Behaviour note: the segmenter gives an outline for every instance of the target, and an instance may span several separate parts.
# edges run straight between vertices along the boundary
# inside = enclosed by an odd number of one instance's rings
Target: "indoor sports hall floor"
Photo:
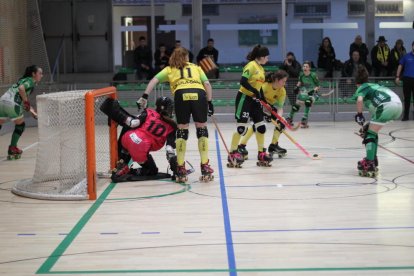
[[[379,136],[380,144],[398,155],[379,148],[380,176],[376,179],[358,177],[356,164],[364,155],[361,139],[353,133],[359,128],[352,122],[310,122],[310,128],[291,132],[292,136],[312,154],[318,153],[322,160],[310,160],[284,136],[279,143],[288,149],[288,157],[275,160],[270,168],[257,167],[255,138],[251,139],[248,148],[252,153],[241,169],[226,168],[226,151],[213,125],[209,124],[210,136],[210,161],[215,171],[215,181],[210,183],[199,183],[199,160],[194,127],[190,131],[187,159],[197,170],[190,175],[188,185],[181,185],[168,181],[155,181],[113,184],[103,180],[99,187],[99,199],[95,201],[63,202],[28,199],[13,195],[10,190],[15,181],[32,177],[35,165],[37,134],[37,128],[28,128],[19,144],[25,150],[22,159],[15,161],[5,161],[10,132],[0,137],[0,274],[7,276],[45,274],[83,275],[414,275],[414,121],[404,122],[397,121],[385,127]],[[233,123],[219,123],[228,144],[235,127]],[[165,151],[154,154],[160,168],[166,166]],[[269,132],[266,137],[267,144],[271,136]]]

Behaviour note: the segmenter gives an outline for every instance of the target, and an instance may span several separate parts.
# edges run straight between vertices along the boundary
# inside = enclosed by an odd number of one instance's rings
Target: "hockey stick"
[[[334,93],[335,89],[331,89],[329,92],[325,93],[321,93],[321,97],[322,96],[324,97],[329,96]]]
[[[270,106],[270,105],[265,102],[264,101],[259,99],[260,103],[274,116],[286,126],[289,130],[293,131],[297,130],[300,126],[300,123],[298,123],[298,125],[293,127],[281,116],[274,111]]]
[[[379,144],[377,144],[377,146],[384,150],[389,152],[395,155],[396,156],[401,158],[411,163],[412,164],[414,164],[414,161],[407,158],[391,150],[386,148],[383,146]],[[362,134],[360,131],[359,133],[355,132],[354,133],[354,134],[362,138]]]
[[[215,126],[215,127],[218,132],[223,144],[228,155],[229,156],[231,156],[229,150],[222,134],[219,128],[216,120],[214,115],[211,116],[212,121]],[[237,165],[237,163],[235,159],[233,158],[230,159],[234,167],[238,166]]]
[[[320,160],[321,158],[318,154],[314,154],[313,156],[301,145],[289,134],[284,130],[282,130],[282,133],[297,147],[302,151],[305,155],[313,160]],[[276,127],[277,125],[277,124],[273,119],[272,122]]]
[[[33,107],[30,107],[29,113],[30,112],[33,118],[37,120],[38,119],[38,115],[36,111],[35,111]]]

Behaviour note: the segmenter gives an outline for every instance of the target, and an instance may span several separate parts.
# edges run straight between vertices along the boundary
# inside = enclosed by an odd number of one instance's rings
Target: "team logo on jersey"
[[[130,136],[131,139],[134,143],[139,144],[143,141],[142,140],[140,137],[138,137],[136,133],[131,133]]]

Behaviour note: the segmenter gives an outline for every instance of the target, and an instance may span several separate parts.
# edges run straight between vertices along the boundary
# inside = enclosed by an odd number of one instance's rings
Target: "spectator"
[[[406,121],[409,120],[409,112],[411,100],[411,95],[414,99],[414,40],[412,43],[412,51],[404,56],[400,59],[399,64],[396,75],[396,83],[399,84],[401,76],[401,73],[403,76],[403,83],[404,105],[404,111],[402,121]],[[403,75],[402,70],[404,70]]]
[[[377,41],[377,45],[373,47],[371,53],[371,57],[374,74],[374,76],[378,77],[379,76],[385,76],[390,75],[389,68],[389,63],[390,49],[388,45],[386,43],[387,41],[384,36],[379,36],[379,38]]]
[[[219,52],[214,46],[214,40],[211,38],[207,40],[207,46],[201,49],[198,54],[196,58],[198,63],[203,59],[207,57],[210,57],[218,67],[217,61],[218,61]],[[219,71],[217,68],[215,71],[214,69],[215,77],[218,78],[219,78]]]
[[[147,45],[147,42],[145,37],[141,36],[139,39],[139,45],[135,48],[134,53],[134,60],[137,78],[138,80],[147,79],[147,80],[151,79],[153,75],[152,60],[152,54],[150,49]]]
[[[359,65],[363,65],[369,71],[367,72],[371,72],[371,68],[372,69],[370,64],[361,60],[360,53],[358,50],[354,50],[352,54],[352,57],[344,63],[344,65],[342,69],[342,77],[344,77],[355,78],[358,72],[358,67]]]
[[[332,45],[331,41],[329,37],[324,37],[326,38],[323,38],[321,46],[319,47],[318,64],[318,68],[321,68],[326,70],[325,78],[332,78],[336,59],[335,51]]]
[[[175,42],[175,46],[174,47],[170,49],[170,53],[173,53],[176,48],[183,47],[181,46],[181,42],[180,40],[176,40]],[[188,51],[189,55],[189,62],[193,62],[194,56],[192,52],[188,49],[185,49]]]
[[[155,73],[157,73],[159,72],[167,66],[168,66],[169,62],[170,55],[167,52],[167,50],[165,44],[160,44],[158,49],[156,50],[154,54],[155,68]]]
[[[293,52],[288,52],[285,59],[283,63],[280,67],[280,69],[285,71],[289,74],[289,78],[287,82],[286,89],[289,101],[291,105],[295,104],[296,102],[296,95],[293,91],[294,86],[297,82],[297,79],[302,69],[301,64],[297,61]]]
[[[367,57],[369,53],[369,51],[365,43],[362,42],[362,37],[359,35],[358,34],[355,38],[354,42],[351,45],[350,43],[349,56],[352,60],[352,55],[355,50],[357,50],[358,51],[360,56],[360,60],[365,63],[367,62]]]
[[[398,39],[395,43],[395,45],[391,51],[390,53],[389,64],[390,75],[395,75],[399,64],[399,60],[406,54],[406,50],[404,46],[403,45],[403,41],[402,39]]]

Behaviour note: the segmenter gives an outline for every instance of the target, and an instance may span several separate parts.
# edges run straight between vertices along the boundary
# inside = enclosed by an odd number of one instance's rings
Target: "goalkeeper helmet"
[[[174,108],[174,104],[173,100],[167,97],[159,97],[156,101],[156,111],[162,115],[170,117],[172,117],[172,115]]]

